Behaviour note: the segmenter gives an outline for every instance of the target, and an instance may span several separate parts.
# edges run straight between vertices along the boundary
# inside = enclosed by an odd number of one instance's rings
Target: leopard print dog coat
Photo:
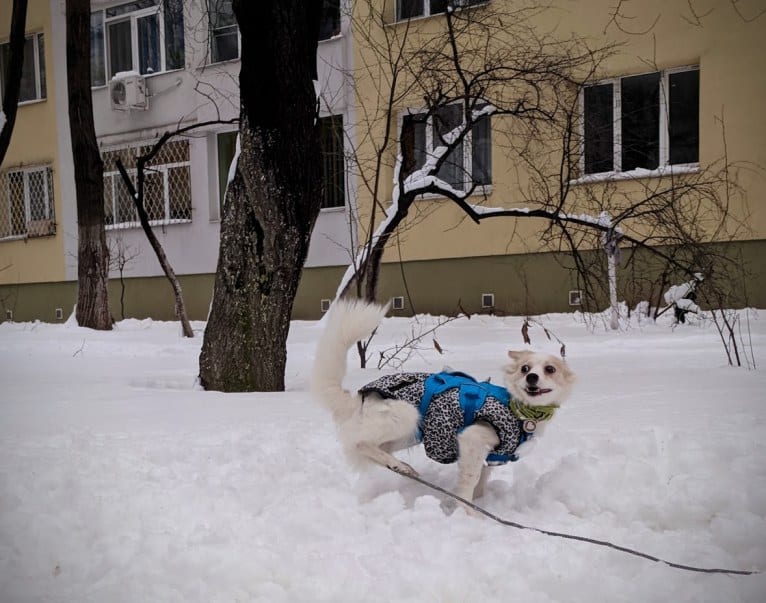
[[[362,387],[359,392],[362,396],[373,392],[385,399],[397,399],[406,401],[418,408],[421,416],[420,434],[427,456],[438,463],[454,463],[458,458],[458,432],[476,421],[484,421],[494,428],[500,440],[499,444],[486,460],[492,465],[518,460],[513,453],[530,435],[523,430],[523,422],[512,413],[509,407],[510,393],[503,388],[486,382],[481,383],[466,374],[445,372],[436,374],[422,373],[400,373],[382,377]]]

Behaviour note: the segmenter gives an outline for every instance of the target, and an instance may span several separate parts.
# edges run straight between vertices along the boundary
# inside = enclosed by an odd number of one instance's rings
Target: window
[[[37,237],[55,234],[54,199],[53,195],[52,170],[50,166],[11,169],[0,173],[0,238]]]
[[[91,14],[91,77],[93,86],[105,85],[107,79],[120,72],[130,71],[147,74],[182,68],[184,64],[184,32],[182,0],[137,0],[111,7]]]
[[[699,161],[699,68],[686,69],[651,73],[611,80],[586,87],[583,92],[584,130],[583,174],[610,172],[624,172],[640,169],[654,170],[669,165],[694,164]]]
[[[489,116],[484,116],[477,121],[462,141],[451,150],[436,175],[456,189],[463,190],[469,185],[484,186],[492,183],[491,149],[491,124]],[[452,104],[441,107],[430,118],[425,114],[407,114],[403,119],[401,137],[403,172],[405,177],[425,165],[426,156],[438,147],[444,145],[444,136],[464,122],[462,105]]]
[[[489,0],[398,0],[397,5],[397,20],[404,20],[415,17],[419,17],[445,13],[449,6],[457,8],[473,6],[487,2]]]
[[[238,131],[232,131],[217,134],[217,149],[218,169],[219,191],[219,207],[222,209],[225,195],[230,167],[236,152],[236,143]]]
[[[345,168],[343,120],[341,114],[332,116],[319,118],[320,140],[322,163],[322,195],[321,208],[341,207],[345,205]]]
[[[319,40],[324,40],[329,39],[340,34],[340,0],[323,0],[322,13],[320,23]]]
[[[167,224],[191,221],[192,216],[189,147],[187,140],[167,142],[154,159],[146,166],[144,186],[144,206],[152,224]],[[107,226],[128,228],[139,226],[138,218],[133,200],[118,171],[116,162],[119,157],[135,181],[136,171],[135,167],[136,157],[148,152],[150,144],[108,150],[102,153],[104,164],[104,191],[106,222]]]
[[[231,0],[209,0],[210,41],[211,45],[211,62],[215,63],[239,58],[241,52],[239,30],[233,11]]]
[[[208,9],[210,49],[210,62],[215,63],[237,59],[241,56],[241,39],[237,22],[233,11],[232,0],[208,0]],[[320,23],[319,40],[329,39],[340,34],[340,0],[323,0],[322,12]]]
[[[46,84],[46,77],[44,53],[44,35],[40,33],[29,36],[25,39],[21,81],[19,95],[19,103],[45,99],[47,95]],[[10,60],[10,43],[0,44],[0,99],[4,93],[6,83],[5,79]]]

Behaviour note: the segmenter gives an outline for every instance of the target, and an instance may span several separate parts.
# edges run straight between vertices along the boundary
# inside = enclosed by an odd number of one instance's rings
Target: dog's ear
[[[508,355],[511,359],[515,361],[519,361],[522,357],[524,353],[525,352],[519,351],[508,350]]]

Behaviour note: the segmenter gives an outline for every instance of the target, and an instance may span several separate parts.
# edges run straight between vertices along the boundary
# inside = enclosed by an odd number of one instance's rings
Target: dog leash
[[[545,535],[583,542],[608,548],[654,562],[660,563],[675,569],[701,573],[735,575],[757,575],[763,573],[759,570],[738,570],[715,568],[704,568],[675,563],[632,549],[609,542],[576,535],[540,529],[504,519],[457,495],[416,475],[405,473],[394,468],[388,467],[393,472],[415,481],[433,490],[446,495],[468,506],[474,510],[500,524],[518,529],[533,531]]]

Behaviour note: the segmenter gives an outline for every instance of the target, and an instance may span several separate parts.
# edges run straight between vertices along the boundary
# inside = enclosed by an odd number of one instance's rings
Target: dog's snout
[[[539,380],[539,376],[537,374],[533,373],[528,373],[526,376],[526,382],[531,385],[535,385],[538,381]]]

